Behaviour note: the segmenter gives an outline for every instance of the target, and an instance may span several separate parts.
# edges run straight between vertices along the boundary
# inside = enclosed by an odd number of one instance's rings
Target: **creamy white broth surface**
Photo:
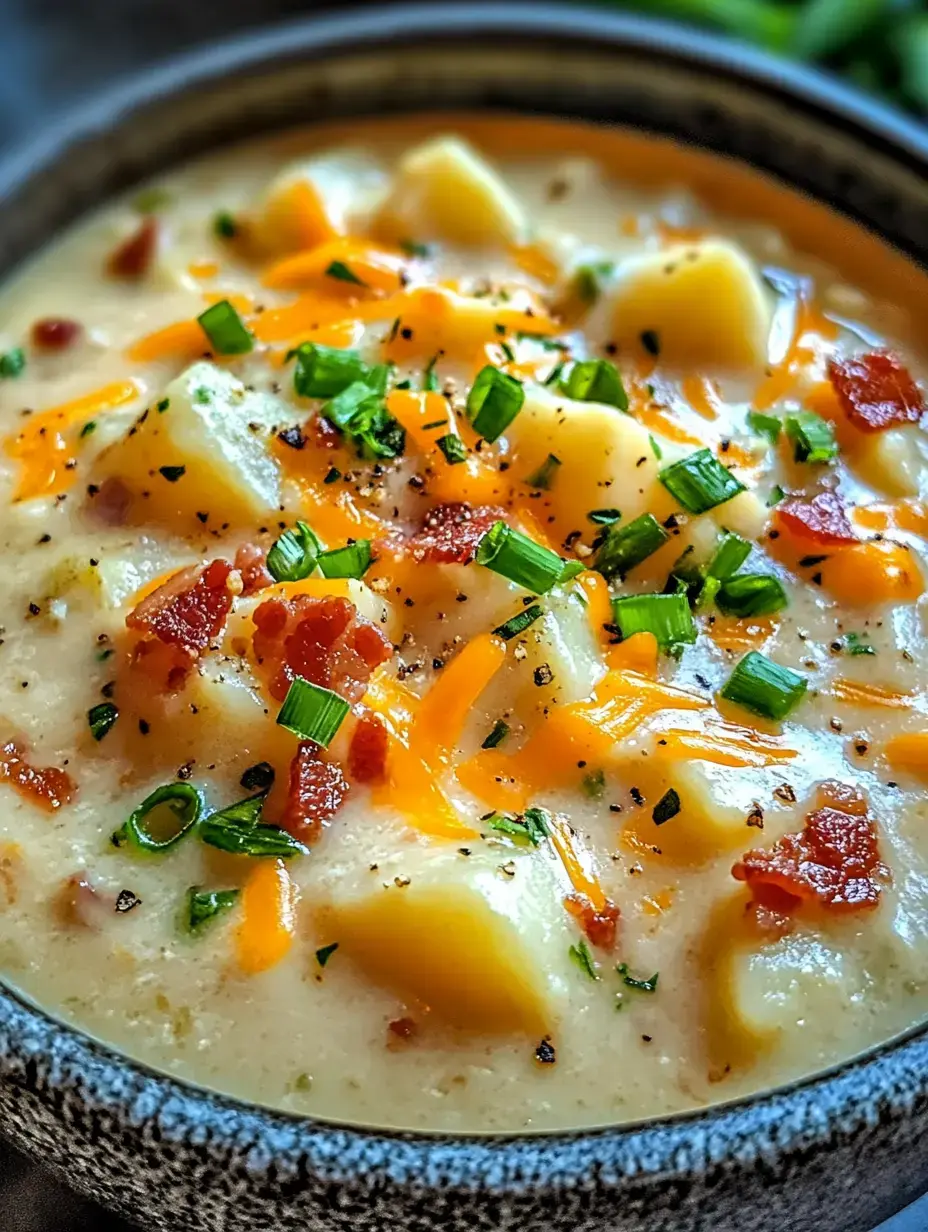
[[[451,1130],[551,1129],[650,1117],[737,1097],[824,1068],[917,1023],[926,1012],[928,748],[922,551],[928,534],[921,273],[846,222],[726,163],[657,142],[535,120],[446,118],[311,132],[230,152],[165,175],[58,239],[5,289],[0,317],[2,538],[0,967],[6,979],[52,1012],[135,1057],[207,1087],[294,1111],[368,1124]],[[201,798],[199,822],[163,851],[178,817],[134,811],[160,786],[183,808]],[[323,701],[337,717],[323,749],[276,722],[283,705],[311,737]],[[209,331],[196,318],[224,303]]]

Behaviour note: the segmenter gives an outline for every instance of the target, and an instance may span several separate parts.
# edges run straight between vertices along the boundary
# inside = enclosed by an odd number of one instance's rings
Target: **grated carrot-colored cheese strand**
[[[503,640],[491,634],[482,634],[470,641],[442,671],[419,705],[411,736],[411,746],[430,761],[447,762],[460,736],[470,710],[506,659],[506,646]]]
[[[833,680],[830,690],[832,696],[851,705],[867,707],[902,709],[911,708],[915,701],[915,695],[839,677]]]
[[[283,859],[257,861],[241,891],[242,919],[236,934],[235,948],[238,965],[243,972],[249,975],[256,975],[277,965],[291,949],[296,931],[296,889]]]
[[[194,318],[173,323],[139,339],[126,350],[127,357],[134,362],[147,363],[172,358],[181,360],[194,358],[209,350],[209,343],[200,325]]]
[[[589,854],[584,848],[581,840],[570,828],[565,819],[555,815],[550,818],[551,841],[560,858],[573,887],[576,892],[586,897],[596,912],[601,912],[606,905],[606,896],[592,866],[592,861]]]

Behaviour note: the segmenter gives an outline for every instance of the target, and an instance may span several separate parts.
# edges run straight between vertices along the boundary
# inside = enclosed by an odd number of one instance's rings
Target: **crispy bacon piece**
[[[241,575],[243,586],[243,595],[247,596],[271,586],[274,580],[266,567],[266,551],[259,544],[245,543],[237,549],[233,566]]]
[[[342,435],[334,425],[322,415],[315,415],[309,425],[316,447],[320,449],[332,450],[338,447],[342,442]]]
[[[51,907],[53,916],[59,925],[71,929],[98,929],[103,923],[104,917],[110,911],[85,873],[74,873],[63,880],[51,900]]]
[[[140,631],[147,636],[135,647],[133,661],[164,689],[176,690],[182,686],[188,671],[222,629],[231,609],[233,596],[229,582],[232,568],[227,561],[220,559],[202,567],[190,566],[180,571],[142,600],[126,619],[127,628]]]
[[[436,506],[425,515],[421,529],[409,538],[407,545],[414,559],[420,563],[467,563],[472,560],[479,541],[496,522],[506,517],[505,510],[491,506],[474,506],[461,502],[451,502]]]
[[[33,346],[40,350],[51,351],[60,351],[72,345],[82,333],[83,328],[79,322],[65,318],[47,317],[34,322],[31,331],[31,338]]]
[[[255,610],[253,643],[256,657],[268,681],[271,694],[278,700],[283,700],[294,678],[299,675],[312,683],[334,690],[350,702],[357,702],[363,695],[372,672],[393,655],[393,645],[374,624],[359,615],[354,605],[343,597],[316,598],[302,594],[290,598],[270,598]]]
[[[359,783],[373,785],[385,782],[386,775],[388,748],[388,733],[385,721],[380,715],[365,709],[361,715],[351,739],[348,756],[348,771],[350,779]]]
[[[835,492],[825,491],[810,499],[798,496],[788,498],[775,508],[773,521],[781,528],[794,536],[822,546],[833,546],[857,543],[858,539],[841,498]]]
[[[842,807],[823,805],[810,814],[801,833],[786,835],[769,848],[749,851],[732,869],[734,877],[748,884],[758,905],[776,916],[790,916],[805,902],[841,913],[876,908],[889,873],[880,856],[875,822],[866,810],[859,811],[862,800],[844,795]]]
[[[349,787],[338,764],[323,760],[318,745],[311,741],[302,741],[290,765],[288,794],[285,808],[279,824],[294,837],[302,841],[314,841],[320,834],[323,824],[331,820],[343,803]]]
[[[607,899],[602,911],[596,911],[588,898],[584,895],[576,893],[565,898],[565,907],[577,919],[590,943],[602,949],[611,950],[615,947],[620,908]]]
[[[31,766],[27,760],[24,747],[12,739],[0,747],[0,781],[7,781],[22,795],[47,812],[53,812],[70,802],[76,793],[77,785],[68,773],[55,767],[38,768]]]
[[[148,271],[157,250],[160,230],[158,220],[152,216],[147,216],[140,223],[135,232],[113,250],[107,261],[106,269],[109,276],[131,280],[140,280]]]
[[[925,409],[924,394],[898,356],[891,351],[879,350],[844,360],[829,360],[828,374],[842,409],[855,427],[866,433],[876,433],[901,424],[918,422]]]

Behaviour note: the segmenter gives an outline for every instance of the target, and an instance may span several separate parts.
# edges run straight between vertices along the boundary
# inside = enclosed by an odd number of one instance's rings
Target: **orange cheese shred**
[[[175,322],[139,339],[127,349],[126,354],[132,362],[147,363],[167,359],[176,359],[180,360],[193,359],[209,350],[209,343],[199,323],[194,319]]]
[[[768,736],[749,728],[727,723],[718,723],[701,731],[681,729],[667,729],[660,732],[660,753],[663,761],[702,760],[737,768],[758,768],[790,760],[798,756],[798,750],[789,747],[776,737]]]
[[[550,833],[552,843],[576,892],[586,897],[595,912],[602,912],[606,905],[606,896],[593,868],[591,859],[578,836],[572,831],[566,820],[553,814],[550,819]]]
[[[832,683],[830,691],[831,695],[840,701],[856,706],[897,709],[908,709],[914,704],[915,698],[913,694],[893,690],[844,678],[836,678]]]
[[[257,860],[243,888],[241,897],[242,919],[236,934],[235,949],[238,966],[245,974],[256,975],[277,965],[291,949],[296,932],[296,890],[284,860]]]
[[[885,753],[890,765],[897,769],[907,771],[928,782],[928,730],[897,734],[888,740],[885,747]]]
[[[388,295],[400,290],[404,259],[401,253],[391,252],[362,240],[337,237],[316,247],[284,257],[264,271],[262,282],[266,287],[274,289],[301,289],[307,287],[318,287],[331,296],[367,297],[373,294]],[[345,266],[360,282],[336,278],[327,272],[334,263]]]

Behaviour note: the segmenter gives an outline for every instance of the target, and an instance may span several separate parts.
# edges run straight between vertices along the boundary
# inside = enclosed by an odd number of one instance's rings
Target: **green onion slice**
[[[24,351],[21,347],[15,347],[0,356],[0,379],[6,379],[18,377],[24,370],[26,363]]]
[[[531,475],[525,481],[530,487],[542,490],[549,490],[562,464],[558,457],[549,453],[547,457]]]
[[[321,546],[312,529],[304,522],[298,521],[295,530],[286,530],[276,541],[268,553],[266,562],[268,571],[276,582],[287,582],[298,581],[309,577],[316,567],[318,554]]]
[[[365,539],[346,546],[322,552],[318,555],[317,562],[324,578],[342,578],[361,579],[371,564],[373,559],[371,541]]]
[[[578,944],[570,946],[568,952],[570,958],[579,969],[589,978],[594,981],[600,979],[593,956],[585,939],[581,939]]]
[[[94,740],[98,742],[102,740],[117,721],[119,713],[118,708],[111,702],[103,702],[91,708],[87,713],[88,722],[91,734]]]
[[[573,272],[572,282],[575,292],[580,300],[585,304],[592,305],[598,300],[602,292],[604,279],[608,279],[614,271],[615,265],[610,260],[579,265]]]
[[[607,578],[623,577],[626,573],[649,557],[668,541],[669,535],[660,525],[651,513],[641,515],[625,526],[610,525],[593,561],[593,568]]]
[[[669,652],[681,645],[695,643],[697,633],[686,593],[669,594],[649,594],[630,596],[613,600],[614,619],[624,640],[636,633],[645,631],[654,634],[661,649]]]
[[[507,641],[512,639],[522,634],[544,614],[541,605],[533,604],[517,614],[493,630],[494,634]]]
[[[291,731],[302,739],[313,741],[323,747],[328,747],[350,710],[350,704],[332,690],[314,684],[298,676],[292,681],[277,718],[277,723]]]
[[[749,542],[740,536],[732,532],[727,532],[722,537],[708,566],[707,575],[714,578],[722,580],[729,578],[737,572],[745,562],[750,554],[751,546]]]
[[[786,592],[779,579],[771,575],[753,574],[743,574],[722,581],[716,596],[717,607],[725,614],[743,618],[767,615],[787,607],[789,600]]]
[[[644,979],[631,975],[627,963],[621,963],[616,966],[616,971],[620,976],[624,985],[630,988],[647,993],[654,993],[657,989],[659,978],[659,971],[648,978]]]
[[[267,794],[266,790],[211,814],[200,823],[197,836],[206,844],[229,853],[261,857],[288,858],[297,854],[307,854],[309,849],[285,831],[261,821],[262,813]]]
[[[565,562],[554,552],[508,526],[504,521],[498,521],[479,542],[475,555],[476,562],[534,594],[544,594],[560,581]]]
[[[839,453],[832,424],[812,412],[802,411],[786,417],[785,424],[786,434],[793,446],[795,461],[813,464],[823,464],[834,458]]]
[[[143,800],[113,837],[114,844],[118,846],[126,840],[137,849],[152,853],[163,853],[176,845],[197,825],[202,812],[203,800],[200,792],[189,783],[175,782],[159,786]]]
[[[505,738],[510,734],[510,727],[504,720],[500,719],[494,725],[490,732],[481,744],[481,749],[490,749],[495,748],[502,743]]]
[[[550,835],[550,816],[545,809],[537,808],[528,808],[522,816],[494,813],[487,821],[488,828],[522,842],[529,843],[533,846],[539,846],[543,839]]]
[[[600,359],[575,363],[571,368],[566,380],[562,384],[565,393],[575,400],[601,403],[615,407],[620,410],[627,411],[629,403],[621,376],[616,366],[607,360]]]
[[[750,410],[747,415],[747,426],[758,435],[766,438],[772,444],[777,444],[783,428],[783,421],[778,417]]]
[[[206,890],[196,885],[187,890],[185,909],[185,922],[187,930],[191,933],[197,933],[234,905],[240,894],[239,889],[217,890]]]
[[[223,239],[234,239],[238,232],[238,225],[232,213],[226,210],[220,210],[215,215],[213,221],[213,231],[216,236]],[[151,212],[147,210],[141,212]]]
[[[745,486],[715,458],[709,449],[702,449],[659,471],[658,477],[665,487],[686,511],[693,514],[701,514],[726,502],[745,490]]]
[[[246,354],[253,349],[253,338],[233,305],[226,299],[209,307],[197,318],[213,349],[217,354],[226,355]]]
[[[489,442],[495,442],[500,437],[522,408],[525,396],[522,382],[488,364],[478,374],[468,395],[466,410],[475,430]]]
[[[467,458],[467,449],[459,435],[448,433],[437,439],[436,443],[449,465],[459,464],[465,462]]]
[[[670,820],[680,812],[681,808],[680,797],[675,789],[669,788],[655,805],[652,811],[652,818],[655,824],[659,826]]]
[[[357,381],[362,381],[368,370],[357,351],[337,348],[311,343],[304,343],[295,349],[294,387],[297,394],[304,397],[332,398]]]
[[[721,697],[767,719],[782,721],[799,704],[806,692],[808,685],[807,679],[801,675],[772,661],[758,651],[751,651],[739,662],[721,691]]]
[[[316,961],[321,968],[324,968],[334,953],[339,949],[339,942],[335,942],[319,948],[315,952],[315,957]]]

